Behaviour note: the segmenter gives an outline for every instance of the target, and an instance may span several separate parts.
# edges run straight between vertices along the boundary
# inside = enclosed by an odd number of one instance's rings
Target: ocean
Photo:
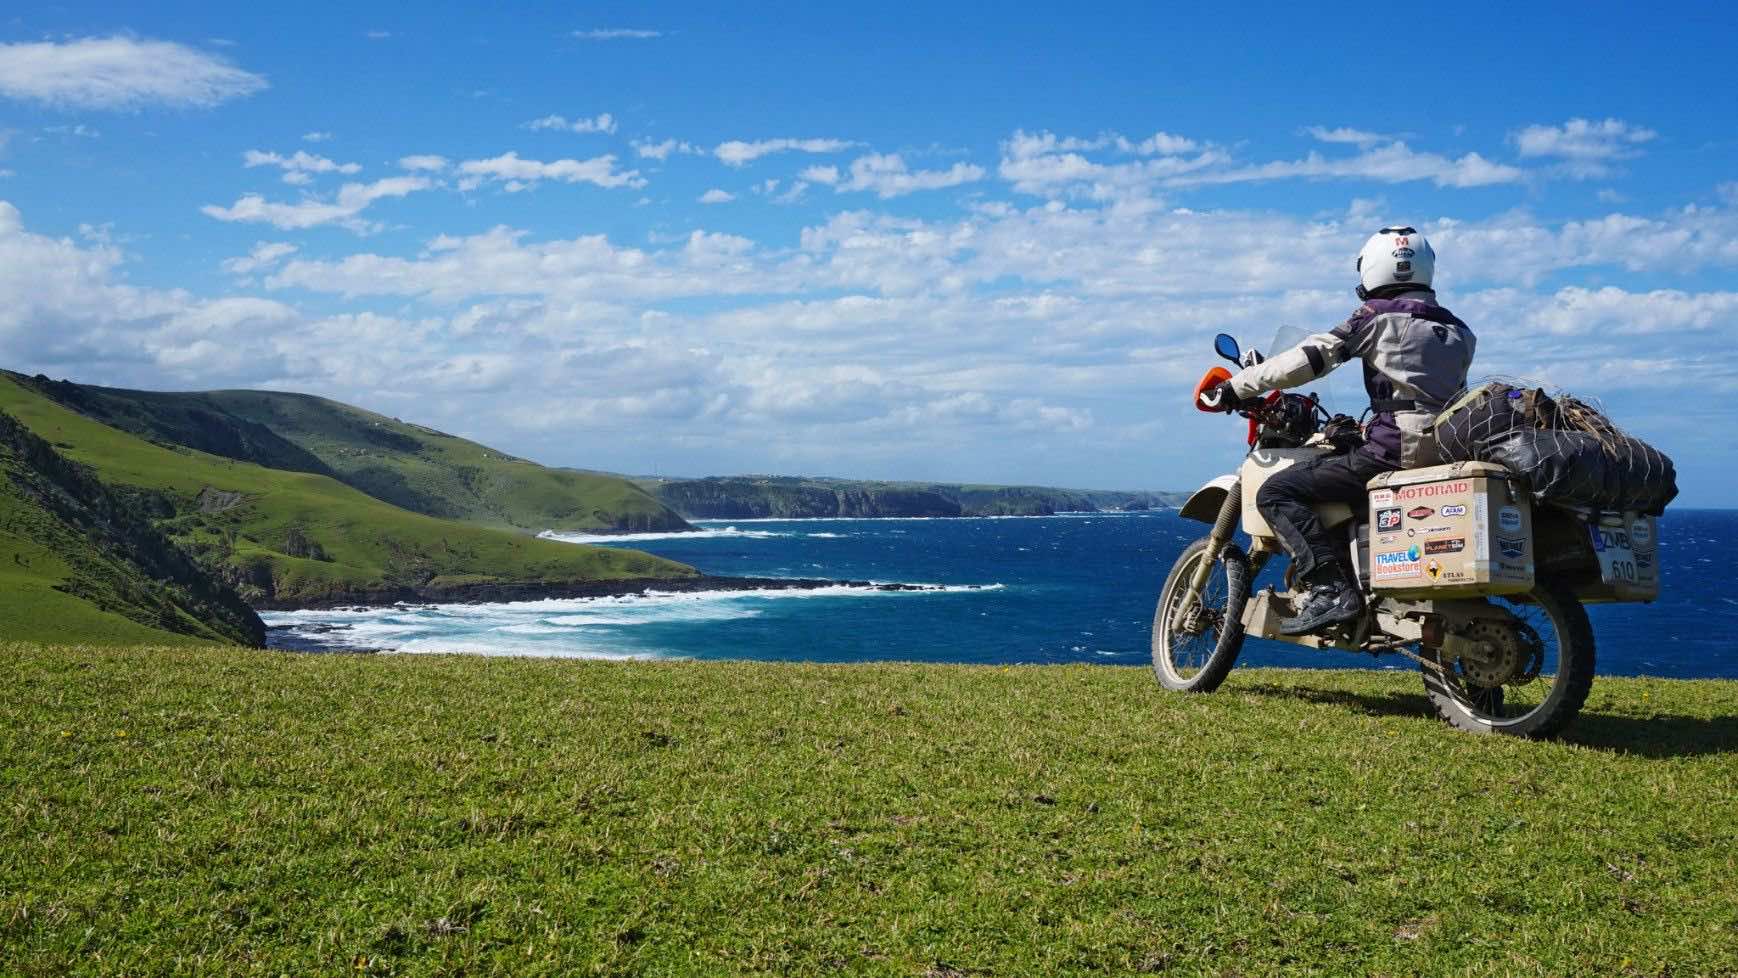
[[[1148,665],[1150,619],[1159,585],[1181,548],[1207,531],[1204,525],[1164,512],[999,518],[710,521],[697,533],[597,537],[566,535],[564,540],[641,548],[716,575],[813,578],[940,585],[936,590],[893,592],[843,586],[815,591],[678,593],[625,597],[263,614],[279,646],[302,648],[388,648],[400,651],[612,658],[684,658],[852,662],[878,660],[996,664],[1082,663]],[[1715,572],[1733,566],[1738,540],[1738,511],[1673,511],[1660,521],[1663,593],[1655,604],[1592,606],[1600,674],[1738,678],[1738,582]],[[1250,639],[1239,664],[1280,666],[1412,668],[1403,658],[1310,650]]]

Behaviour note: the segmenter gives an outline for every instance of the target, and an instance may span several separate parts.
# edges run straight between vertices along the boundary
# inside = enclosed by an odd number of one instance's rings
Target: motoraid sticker
[[[1497,518],[1498,528],[1503,531],[1513,533],[1522,530],[1523,518],[1519,509],[1511,506],[1505,506],[1498,510]]]
[[[1463,504],[1454,504],[1441,507],[1440,514],[1443,518],[1456,518],[1466,515],[1467,511],[1467,507]]]
[[[1434,483],[1407,487],[1398,491],[1396,498],[1401,501],[1419,500],[1470,492],[1473,486],[1467,481],[1456,481],[1458,482]]]

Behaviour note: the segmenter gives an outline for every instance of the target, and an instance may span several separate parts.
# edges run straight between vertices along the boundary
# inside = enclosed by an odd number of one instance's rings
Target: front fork
[[[1178,622],[1185,623],[1192,621],[1198,606],[1200,597],[1209,581],[1215,565],[1224,548],[1235,535],[1241,513],[1242,495],[1240,480],[1234,480],[1228,489],[1209,536],[1204,558],[1195,568],[1176,613]]]

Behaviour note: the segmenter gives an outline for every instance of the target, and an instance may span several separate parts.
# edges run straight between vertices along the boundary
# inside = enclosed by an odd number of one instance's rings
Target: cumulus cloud
[[[561,130],[584,134],[596,133],[611,134],[617,132],[618,124],[610,113],[602,113],[594,117],[583,117],[570,120],[560,115],[548,115],[527,123],[527,128],[534,130]]]
[[[687,142],[671,138],[656,142],[632,141],[631,145],[640,157],[664,161],[673,154],[682,154],[703,155],[706,151]]]
[[[704,192],[697,200],[702,204],[716,204],[727,203],[735,200],[735,195],[718,188],[713,188]]]
[[[298,250],[297,245],[281,242],[258,242],[247,255],[223,260],[220,264],[224,271],[236,276],[247,276],[274,266],[284,259]]]
[[[663,36],[663,32],[655,30],[623,28],[595,28],[573,31],[571,36],[583,40],[653,39]]]
[[[490,159],[468,160],[458,164],[457,170],[462,176],[458,187],[463,190],[474,189],[487,181],[499,182],[507,192],[516,192],[530,188],[545,180],[569,183],[588,183],[605,188],[641,188],[647,184],[636,170],[617,170],[615,155],[606,155],[582,161],[568,158],[546,162],[520,158],[516,152],[510,152]]]
[[[945,170],[910,171],[899,154],[868,154],[853,161],[843,174],[835,167],[810,167],[803,172],[803,179],[810,182],[830,184],[837,192],[858,191],[873,192],[883,200],[919,191],[945,188],[975,182],[984,178],[986,171],[980,166],[959,162]]]
[[[1359,145],[1357,153],[1345,156],[1325,156],[1314,151],[1299,159],[1251,163],[1238,161],[1226,149],[1177,137],[1151,144],[1154,152],[1135,160],[1093,159],[1089,152],[1112,148],[1127,151],[1114,135],[1090,139],[1018,132],[1004,143],[999,174],[1021,192],[1039,195],[1079,195],[1140,207],[1152,207],[1164,190],[1209,185],[1263,182],[1291,179],[1339,179],[1393,182],[1429,181],[1439,186],[1460,188],[1519,182],[1525,174],[1520,169],[1470,153],[1457,157],[1417,151],[1400,141],[1378,142],[1386,137],[1349,130],[1322,131],[1329,141]]]
[[[358,215],[378,200],[405,196],[433,185],[424,177],[401,176],[385,178],[369,183],[345,183],[331,199],[308,197],[294,203],[272,202],[257,194],[246,194],[229,207],[205,204],[200,212],[224,222],[266,223],[285,230],[305,229],[327,224],[336,224],[360,233],[376,229],[377,225],[359,219]]]
[[[1562,126],[1535,125],[1524,128],[1512,137],[1522,157],[1552,157],[1601,160],[1633,156],[1637,151],[1635,147],[1657,138],[1657,132],[1612,118],[1597,122],[1573,117]]]
[[[74,376],[107,382],[304,388],[404,414],[552,462],[637,468],[675,452],[685,469],[835,470],[841,460],[877,476],[945,457],[948,478],[1106,470],[1104,460],[1162,440],[1166,462],[1138,481],[1160,488],[1189,484],[1228,447],[1223,425],[1165,409],[1195,377],[1212,333],[1224,329],[1260,346],[1279,322],[1325,327],[1351,311],[1349,258],[1379,215],[1306,218],[1256,210],[1132,209],[1046,199],[1026,208],[990,201],[948,218],[920,219],[861,210],[838,213],[805,227],[794,249],[703,230],[634,248],[597,234],[546,240],[513,228],[429,239],[411,250],[311,256],[268,241],[223,265],[231,274],[259,276],[267,296],[202,297],[125,285],[124,254],[99,237],[79,243],[26,233],[15,210],[0,205],[0,355],[30,370],[76,364]],[[1544,223],[1516,213],[1472,222],[1408,214],[1433,236],[1446,274],[1445,300],[1481,333],[1480,369],[1525,374],[1544,364],[1589,394],[1630,390],[1610,365],[1636,356],[1612,337],[1647,335],[1651,362],[1738,386],[1737,362],[1710,339],[1738,312],[1738,292],[1698,289],[1696,267],[1738,268],[1738,228],[1731,209],[1699,207],[1650,216]],[[1633,265],[1677,280],[1645,289],[1528,280],[1510,258],[1521,247],[1618,272]],[[399,314],[310,315],[275,297],[320,293],[319,306],[390,304]],[[1357,377],[1333,375],[1358,406]],[[758,182],[756,192],[778,194],[789,184]]]
[[[61,108],[129,110],[153,106],[205,108],[267,88],[266,78],[242,69],[223,58],[175,43],[118,36],[65,41],[0,44],[0,96]]]
[[[1397,141],[1397,137],[1348,127],[1329,128],[1321,126],[1308,126],[1304,131],[1319,142],[1342,144],[1351,144],[1363,147],[1380,143]]]
[[[287,183],[298,185],[308,183],[314,174],[338,173],[347,175],[358,173],[362,169],[357,163],[338,163],[325,157],[298,151],[289,156],[257,150],[248,150],[243,155],[243,167],[275,166],[283,171],[282,179]]]
[[[814,154],[838,153],[857,144],[850,141],[830,138],[777,138],[755,141],[732,140],[719,144],[714,150],[714,154],[719,160],[732,167],[739,167],[767,155],[785,152],[800,152]]]
[[[443,156],[431,154],[417,154],[401,157],[398,161],[398,165],[403,169],[414,171],[431,172],[438,172],[446,169],[450,162]]]
[[[1640,146],[1655,139],[1658,135],[1655,131],[1612,118],[1601,121],[1573,118],[1561,126],[1539,125],[1529,126],[1513,134],[1512,140],[1522,158],[1554,158],[1562,161],[1561,168],[1564,173],[1582,179],[1605,177],[1613,172],[1612,162],[1640,156]]]

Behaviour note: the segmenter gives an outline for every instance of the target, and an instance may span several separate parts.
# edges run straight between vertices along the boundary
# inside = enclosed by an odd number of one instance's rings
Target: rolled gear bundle
[[[1580,399],[1563,393],[1553,396],[1538,388],[1525,388],[1494,381],[1474,389],[1450,404],[1436,419],[1430,431],[1444,461],[1480,461],[1500,464],[1527,480],[1538,500],[1615,512],[1634,511],[1657,516],[1677,494],[1674,465],[1666,455],[1646,443],[1623,433],[1605,414]]]

